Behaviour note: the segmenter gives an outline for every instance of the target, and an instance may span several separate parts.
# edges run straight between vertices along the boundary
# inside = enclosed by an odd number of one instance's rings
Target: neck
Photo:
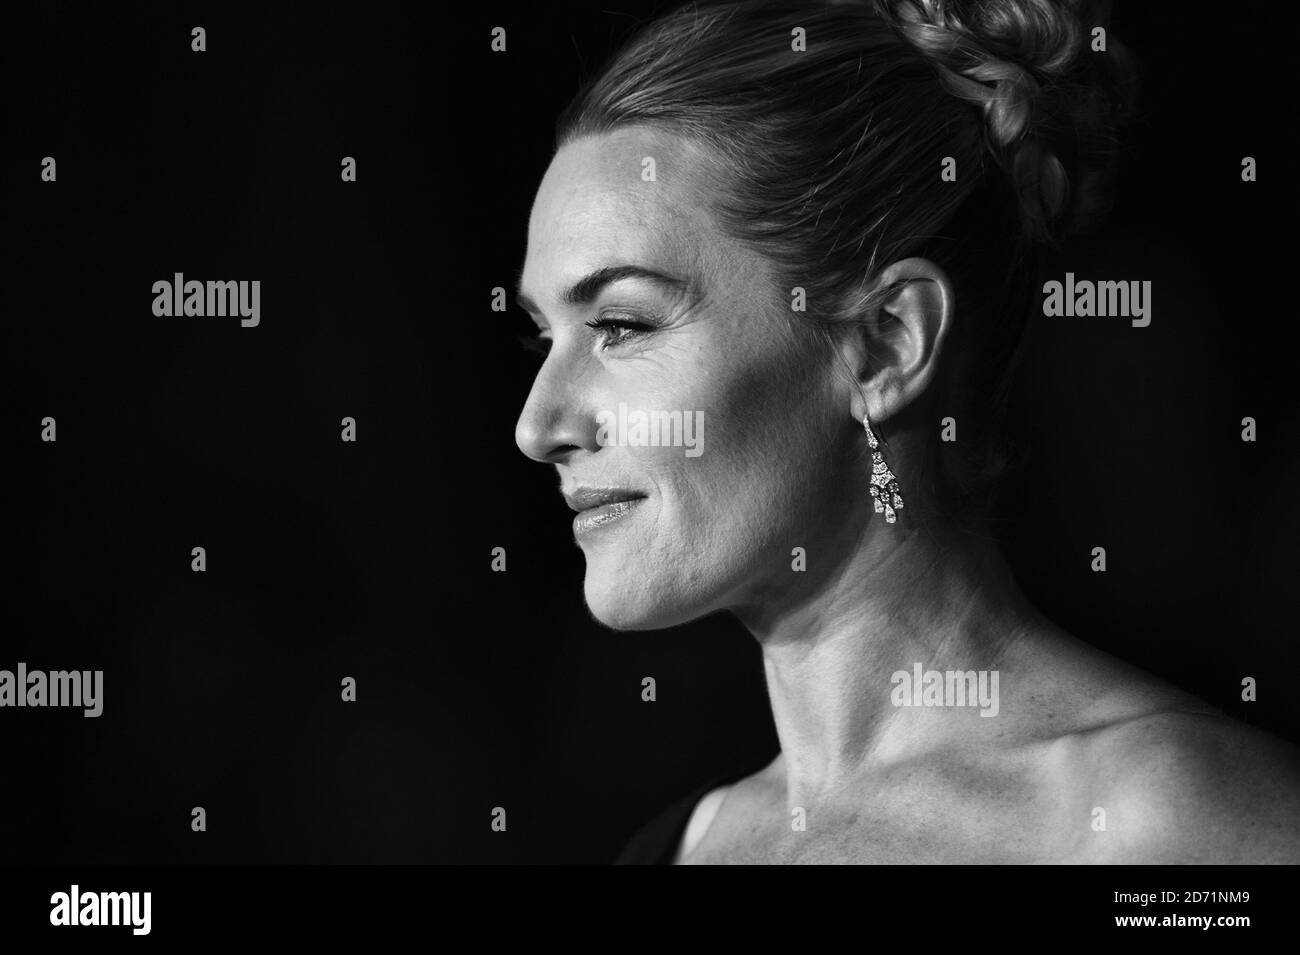
[[[830,571],[807,581],[801,591],[736,610],[739,618],[762,644],[767,685],[791,799],[830,794],[872,770],[948,744],[973,731],[988,730],[978,707],[896,705],[894,674],[921,671],[986,671],[986,683],[1036,612],[1021,593],[994,541],[983,535],[955,535],[940,539],[921,531],[898,531],[875,520],[869,536],[851,546]],[[922,701],[921,687],[914,687],[906,698]]]

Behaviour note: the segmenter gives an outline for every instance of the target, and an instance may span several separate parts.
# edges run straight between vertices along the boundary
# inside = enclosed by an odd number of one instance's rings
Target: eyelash
[[[655,326],[643,321],[607,318],[601,317],[585,323],[587,327],[597,330],[621,329],[626,333],[611,340],[608,336],[602,343],[602,350],[612,346],[625,343],[630,339],[653,330]]]
[[[602,317],[583,323],[588,327],[596,330],[621,329],[625,333],[613,339],[606,338],[602,343],[602,350],[611,346],[625,343],[638,335],[654,330],[655,326],[649,323],[635,320],[607,318]],[[519,343],[527,351],[544,356],[550,353],[551,339],[539,334],[535,336],[519,336]]]

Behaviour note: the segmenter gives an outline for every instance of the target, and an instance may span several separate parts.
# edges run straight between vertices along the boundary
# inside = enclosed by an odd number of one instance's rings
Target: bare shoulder
[[[782,793],[781,777],[783,757],[779,754],[770,764],[754,773],[712,789],[697,802],[687,823],[674,861],[679,864],[694,864],[702,856],[716,855],[718,844],[725,845],[739,833],[752,833],[750,825],[753,818],[769,816],[768,805],[776,794]]]
[[[728,792],[732,789],[732,785],[723,785],[711,790],[698,801],[684,829],[682,838],[676,856],[676,861],[680,862],[690,856],[701,841],[713,822]]]
[[[1125,720],[1087,733],[1077,746],[1091,777],[1087,788],[1093,801],[1094,835],[1085,854],[1090,861],[1113,863],[1174,863],[1239,864],[1300,862],[1300,750],[1286,741],[1228,717],[1207,712],[1163,711]]]

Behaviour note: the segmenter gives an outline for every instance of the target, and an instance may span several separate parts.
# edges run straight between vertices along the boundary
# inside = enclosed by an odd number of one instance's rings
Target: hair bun
[[[1026,235],[1036,240],[1052,240],[1092,224],[1108,206],[1115,154],[1115,129],[1125,111],[1121,87],[1133,78],[1127,50],[1108,36],[1105,53],[1091,51],[1092,29],[1106,26],[1104,10],[1080,0],[878,0],[876,5],[910,43],[934,64],[946,89],[983,110],[987,140],[996,162],[1007,172],[1020,205]]]

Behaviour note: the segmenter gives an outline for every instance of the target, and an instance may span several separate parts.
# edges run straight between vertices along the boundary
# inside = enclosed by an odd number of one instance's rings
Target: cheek
[[[692,536],[729,530],[737,545],[756,546],[758,537],[772,536],[781,522],[799,516],[820,494],[809,481],[829,476],[834,468],[829,452],[834,431],[830,397],[824,380],[818,377],[812,356],[790,344],[701,370],[684,391],[688,406],[703,409],[703,451],[697,458],[678,456],[656,460],[660,467],[673,469],[666,486],[672,493],[671,505]]]

